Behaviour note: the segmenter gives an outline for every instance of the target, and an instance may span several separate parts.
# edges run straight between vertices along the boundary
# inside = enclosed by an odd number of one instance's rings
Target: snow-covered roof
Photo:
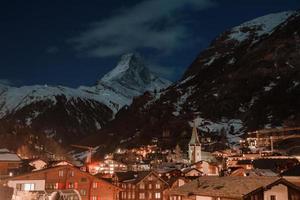
[[[20,157],[17,154],[5,151],[1,151],[2,149],[0,151],[0,162],[8,161],[19,162],[21,161]],[[8,149],[3,149],[6,150]]]

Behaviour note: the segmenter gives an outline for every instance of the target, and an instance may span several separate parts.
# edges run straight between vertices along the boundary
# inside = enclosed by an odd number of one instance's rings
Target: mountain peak
[[[171,82],[159,77],[155,74],[149,70],[149,69],[140,55],[136,53],[129,53],[121,56],[120,60],[115,68],[101,78],[98,85],[104,85],[112,87],[113,86],[118,89],[122,88],[126,88],[126,93],[128,93],[127,89],[133,90],[137,92],[137,94],[144,93],[142,92],[149,91],[159,90],[165,88],[171,84]]]
[[[101,81],[106,82],[112,81],[118,79],[124,75],[128,70],[137,71],[142,71],[146,69],[147,69],[141,56],[137,53],[128,53],[121,56],[120,60],[115,68],[101,78]]]

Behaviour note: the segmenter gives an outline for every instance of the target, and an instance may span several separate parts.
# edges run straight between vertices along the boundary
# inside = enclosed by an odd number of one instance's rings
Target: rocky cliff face
[[[177,141],[183,142],[188,140],[190,127],[190,123],[194,120],[203,133],[217,133],[220,137],[216,140],[221,140],[225,132],[230,143],[236,143],[244,133],[250,130],[273,127],[293,126],[300,125],[300,12],[289,11],[267,15],[244,23],[220,34],[207,49],[200,53],[185,73],[182,79],[164,91],[156,93],[148,93],[136,99],[132,105],[120,111],[115,119],[101,131],[122,135],[120,140],[129,145],[142,141],[146,142],[153,137],[158,137],[162,139],[167,136],[171,141],[165,143],[176,145]]]

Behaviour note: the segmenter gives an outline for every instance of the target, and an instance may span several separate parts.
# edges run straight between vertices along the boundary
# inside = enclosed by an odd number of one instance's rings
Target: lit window
[[[74,177],[72,176],[74,176],[74,171],[70,171],[70,176]]]
[[[141,183],[139,187],[141,189],[145,189],[145,187],[144,183]]]
[[[24,184],[24,191],[33,191],[34,189],[34,184],[26,184],[28,183]]]
[[[150,191],[148,194],[148,199],[152,199],[152,193]]]
[[[139,193],[139,199],[145,199],[145,193]]]
[[[97,188],[97,184],[98,186],[97,182],[93,182],[93,187],[94,189]]]
[[[149,184],[148,188],[151,189],[152,189],[152,184]]]
[[[59,177],[63,177],[64,175],[64,171],[63,170],[59,170]]]
[[[156,189],[160,189],[161,187],[161,186],[158,182],[155,186]]]
[[[97,196],[92,196],[91,200],[92,199],[93,200],[97,200]]]
[[[128,199],[131,199],[131,192],[128,192],[128,196],[127,194]]]
[[[161,197],[161,193],[157,192],[156,194],[155,192],[155,199],[160,199]]]

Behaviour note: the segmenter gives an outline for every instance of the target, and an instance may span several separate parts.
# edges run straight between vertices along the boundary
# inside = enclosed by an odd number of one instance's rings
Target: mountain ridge
[[[195,120],[204,137],[207,133],[217,141],[226,132],[227,144],[236,144],[246,132],[266,128],[293,126],[300,124],[299,108],[300,96],[299,88],[300,78],[300,11],[289,11],[287,12],[275,13],[254,19],[232,28],[222,33],[212,42],[210,46],[199,54],[179,81],[158,94],[148,93],[135,99],[132,105],[121,110],[115,119],[106,125],[101,131],[113,133],[121,136],[120,140],[128,142],[121,145],[131,145],[140,144],[151,141],[151,138],[160,138],[163,146],[171,145],[175,146],[177,142],[184,143],[188,141],[191,122]],[[232,33],[236,33],[237,30],[241,32],[237,38],[230,39]],[[93,139],[85,139],[85,143],[91,142]],[[224,146],[224,144],[216,142],[217,146]],[[170,134],[165,140],[166,132]],[[265,25],[267,23],[272,25]]]

